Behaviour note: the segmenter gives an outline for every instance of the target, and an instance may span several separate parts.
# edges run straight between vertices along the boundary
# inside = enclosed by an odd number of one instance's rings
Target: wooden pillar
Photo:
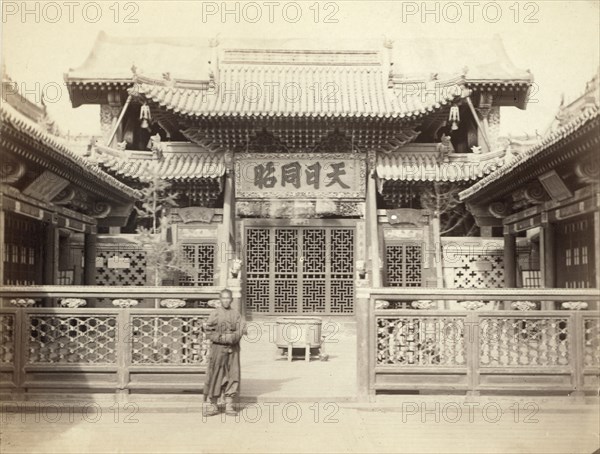
[[[546,222],[542,224],[540,232],[540,266],[542,285],[545,288],[555,288],[555,260],[554,229],[554,225]],[[541,309],[546,310],[551,310],[555,309],[553,301],[541,301]]]
[[[600,212],[596,211],[594,214],[594,244],[595,248],[594,257],[594,264],[595,268],[594,273],[595,278],[594,287],[596,288],[600,288],[600,225]]]
[[[4,270],[5,242],[6,235],[5,228],[5,212],[2,210],[0,210],[0,285],[4,285],[5,281]]]
[[[232,176],[228,170],[225,176],[224,199],[223,212],[222,229],[218,248],[219,252],[219,286],[225,288],[227,284],[229,276],[230,262],[235,256],[235,243],[232,230],[233,226],[232,217],[234,201],[233,186]]]
[[[83,285],[96,285],[96,268],[97,246],[97,235],[94,233],[86,233],[84,236],[84,248],[83,252],[84,258],[84,274]]]
[[[381,287],[382,283],[380,264],[379,233],[377,215],[377,194],[375,174],[373,170],[368,177],[366,209],[367,225],[365,230],[367,233],[367,248],[371,250],[371,287],[376,288]]]
[[[516,235],[505,232],[504,235],[504,262],[505,288],[516,288]]]
[[[58,268],[57,264],[58,256],[58,227],[54,224],[48,224],[46,228],[44,245],[43,278],[43,283],[46,285],[53,285],[57,283],[57,274]]]

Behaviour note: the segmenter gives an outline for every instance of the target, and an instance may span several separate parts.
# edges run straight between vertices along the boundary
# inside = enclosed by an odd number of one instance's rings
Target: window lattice
[[[397,287],[418,287],[422,286],[422,249],[420,245],[402,244],[390,244],[386,246],[386,253],[387,275],[388,286]]]
[[[182,246],[184,258],[195,270],[194,274],[181,274],[179,281],[180,285],[185,286],[211,286],[214,284],[215,272],[215,244],[197,243],[199,244],[186,244]]]
[[[503,256],[499,254],[471,254],[460,256],[460,262],[454,270],[453,288],[500,288],[504,286],[504,277]],[[482,262],[489,262],[489,269],[481,269],[477,266]]]
[[[97,252],[97,258],[102,260],[102,266],[98,266],[96,270],[96,284],[108,286],[145,286],[147,281],[146,271],[147,263],[145,251],[133,250],[102,250]]]
[[[41,222],[30,219],[9,212],[5,212],[4,240],[4,257],[1,258],[4,262],[4,275],[3,277],[5,285],[33,285],[41,283],[42,272],[40,251],[44,234],[44,230]]]

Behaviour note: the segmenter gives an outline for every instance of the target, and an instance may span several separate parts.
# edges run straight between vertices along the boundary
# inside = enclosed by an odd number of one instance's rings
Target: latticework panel
[[[305,229],[303,232],[303,242],[302,271],[306,274],[318,273],[319,276],[326,272],[326,264],[325,255],[327,251],[326,244],[326,231],[323,229]]]
[[[183,316],[133,316],[132,321],[132,330],[131,335],[132,347],[132,364],[172,364],[187,365],[192,364],[203,365],[207,363],[210,342],[208,341],[202,328],[203,323],[207,320],[206,316],[187,315]]]
[[[38,363],[69,364],[112,364],[116,363],[117,337],[117,323],[116,316],[109,315],[105,316],[101,315],[86,316],[80,315],[44,315],[28,315],[29,334],[27,342],[27,362],[31,364]]]
[[[98,252],[97,257],[102,260],[103,265],[96,268],[96,284],[110,286],[142,286],[146,285],[146,269],[147,265],[146,260],[146,252],[138,250],[103,250]],[[110,267],[110,263],[122,264],[122,266]]]
[[[292,273],[296,274],[298,271],[298,233],[297,229],[276,229],[274,241],[275,243],[275,273]]]
[[[245,264],[246,276],[246,304],[249,310],[253,312],[269,312],[270,308],[270,283],[271,249],[270,230],[266,228],[248,228],[246,231]]]
[[[354,309],[354,230],[350,229],[331,229],[331,252],[330,271],[331,275],[330,290],[330,309],[331,313],[353,313]]]
[[[522,317],[517,318],[483,317],[479,323],[480,331],[479,336],[480,366],[485,367],[520,366],[565,366],[570,364],[569,341],[571,330],[569,323],[569,318],[553,317],[544,318]]]
[[[464,318],[455,317],[399,317],[377,317],[376,321],[377,335],[377,345],[376,364],[381,365],[420,366],[466,366],[466,349],[464,336],[465,328]]]
[[[195,270],[193,274],[181,274],[179,281],[180,285],[185,286],[211,286],[214,284],[215,272],[215,258],[216,248],[214,244],[210,243],[200,243],[196,244],[186,244],[182,245],[184,260]]]
[[[5,364],[11,364],[14,362],[15,342],[15,316],[11,314],[2,314],[0,317],[0,363]]]
[[[454,273],[453,288],[500,288],[504,286],[504,275],[503,256],[498,254],[482,255],[484,254],[474,254],[460,257],[460,263],[454,269]],[[489,269],[483,269],[479,267],[482,262],[487,262],[490,264]]]
[[[274,311],[278,313],[284,313],[297,312],[298,308],[298,282],[296,278],[282,279],[275,278],[275,294],[276,298]]]
[[[354,309],[354,230],[350,228],[316,227],[253,227],[246,230],[246,302],[248,309],[255,312],[290,313],[352,313]]]
[[[256,274],[269,272],[270,258],[271,253],[270,248],[271,243],[270,238],[270,233],[269,229],[263,228],[248,228],[246,231],[246,269],[254,275]]]
[[[583,362],[585,367],[600,367],[600,318],[583,318],[584,342],[583,355]]]
[[[330,284],[331,290],[331,313],[345,313],[349,314],[354,312],[354,281],[347,279],[332,279]]]
[[[304,280],[302,289],[303,291],[303,295],[302,308],[304,312],[326,312],[326,279],[315,279],[313,280]]]
[[[418,287],[422,286],[422,249],[420,245],[402,244],[388,244],[386,247],[386,254],[387,276],[388,286],[397,287]]]

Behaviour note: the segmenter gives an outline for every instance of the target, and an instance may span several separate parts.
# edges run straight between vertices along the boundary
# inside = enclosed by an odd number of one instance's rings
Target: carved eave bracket
[[[495,218],[502,219],[511,214],[511,208],[509,204],[503,201],[497,201],[492,203],[488,207],[488,212]]]
[[[478,227],[498,227],[502,226],[502,219],[510,214],[509,209],[504,216],[501,211],[506,207],[493,203],[489,205],[478,205],[466,203],[466,206],[468,210],[473,216]],[[503,204],[503,202],[499,202],[499,204]]]
[[[16,160],[5,159],[3,163],[0,166],[0,182],[2,183],[11,185],[17,183],[24,175],[26,171],[26,166],[22,163]]]
[[[600,167],[598,157],[593,158],[578,162],[575,164],[574,171],[576,175],[581,182],[585,184],[600,184]]]
[[[112,204],[102,201],[96,201],[93,205],[91,214],[94,218],[98,219],[102,219],[108,217],[112,210]]]

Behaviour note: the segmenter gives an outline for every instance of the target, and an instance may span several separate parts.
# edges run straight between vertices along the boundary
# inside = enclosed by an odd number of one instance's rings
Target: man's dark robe
[[[240,384],[240,341],[245,331],[245,325],[238,311],[232,308],[226,309],[222,307],[218,307],[211,313],[205,326],[206,332],[211,344],[208,362],[207,375],[204,387],[204,399],[217,398],[223,393],[227,397],[233,397],[237,395]]]

